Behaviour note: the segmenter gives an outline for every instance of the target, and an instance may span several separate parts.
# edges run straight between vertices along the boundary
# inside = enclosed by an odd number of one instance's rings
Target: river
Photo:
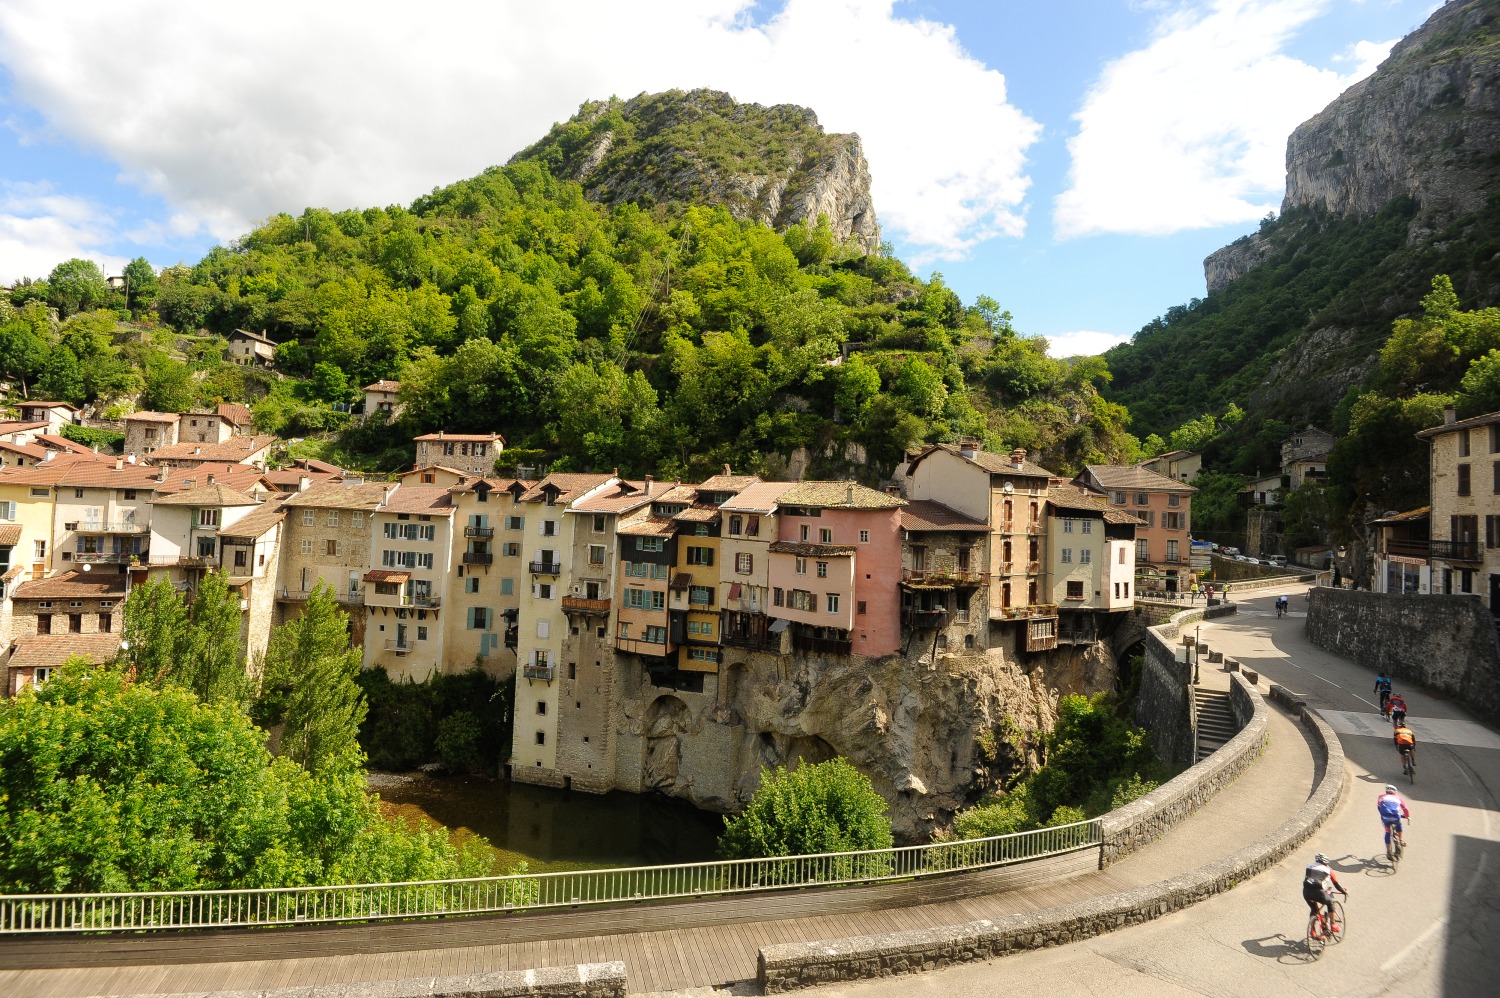
[[[724,825],[722,816],[697,809],[686,802],[657,795],[639,795],[620,792],[596,795],[476,777],[435,777],[420,773],[370,772],[369,789],[380,795],[384,812],[408,819],[427,818],[461,835],[470,833],[484,836],[497,851],[500,868],[507,869],[524,860],[532,872],[680,863],[716,858],[715,842]]]

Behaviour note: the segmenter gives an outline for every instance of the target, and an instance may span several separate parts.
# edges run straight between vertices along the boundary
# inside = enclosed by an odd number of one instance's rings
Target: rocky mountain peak
[[[724,92],[701,89],[586,102],[571,120],[554,126],[542,140],[516,154],[511,161],[539,160],[556,176],[579,181],[590,199],[609,204],[634,202],[646,206],[669,202],[725,205],[736,218],[762,222],[779,230],[826,215],[836,239],[854,240],[871,253],[879,247],[880,232],[871,196],[869,170],[858,134],[826,134],[812,109],[791,105],[766,106],[738,102]]]

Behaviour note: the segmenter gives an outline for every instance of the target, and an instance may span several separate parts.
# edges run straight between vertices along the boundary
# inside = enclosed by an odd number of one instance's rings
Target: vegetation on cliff
[[[805,855],[890,848],[893,840],[887,802],[876,792],[870,780],[845,759],[837,758],[814,764],[803,763],[792,769],[779,766],[773,771],[762,768],[761,781],[743,812],[725,819],[725,830],[718,843],[721,854],[731,859]]]

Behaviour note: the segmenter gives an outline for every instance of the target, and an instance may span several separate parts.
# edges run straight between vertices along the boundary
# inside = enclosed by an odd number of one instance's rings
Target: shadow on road
[[[1249,939],[1242,941],[1242,947],[1251,955],[1275,960],[1279,963],[1288,964],[1310,963],[1312,959],[1305,946],[1302,938],[1290,939],[1280,932],[1270,936]]]

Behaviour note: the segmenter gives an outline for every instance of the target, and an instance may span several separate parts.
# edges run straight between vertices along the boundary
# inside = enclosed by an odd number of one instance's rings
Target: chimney
[[[156,479],[157,484],[164,483],[167,481],[168,473],[168,469],[166,466],[162,466],[159,470]]]
[[[849,483],[847,487],[846,498],[846,505],[852,506],[854,503],[854,497],[855,487],[853,483]]]
[[[201,455],[201,447],[194,447],[193,454],[196,455]]]
[[[1023,448],[1015,448],[1011,454],[1011,461],[1012,465],[1015,470],[1022,470],[1027,456],[1027,451]]]
[[[56,452],[50,449],[47,449],[44,454],[42,460],[45,463],[53,460],[56,454]]]
[[[723,474],[727,477],[731,476],[731,467],[729,463],[725,463],[723,466]]]
[[[972,438],[959,440],[959,451],[962,456],[969,459],[974,459],[977,455],[978,445],[978,441]]]
[[[117,457],[115,461],[115,470],[119,471],[123,470],[124,462],[123,458]]]
[[[648,474],[644,478],[645,492],[648,497],[650,496],[653,482],[653,476]]]
[[[1453,404],[1444,405],[1443,412],[1444,425],[1453,425],[1456,421],[1456,410]]]
[[[299,476],[298,487],[298,492],[305,492],[310,487],[311,481],[310,477],[304,473],[303,475]]]

